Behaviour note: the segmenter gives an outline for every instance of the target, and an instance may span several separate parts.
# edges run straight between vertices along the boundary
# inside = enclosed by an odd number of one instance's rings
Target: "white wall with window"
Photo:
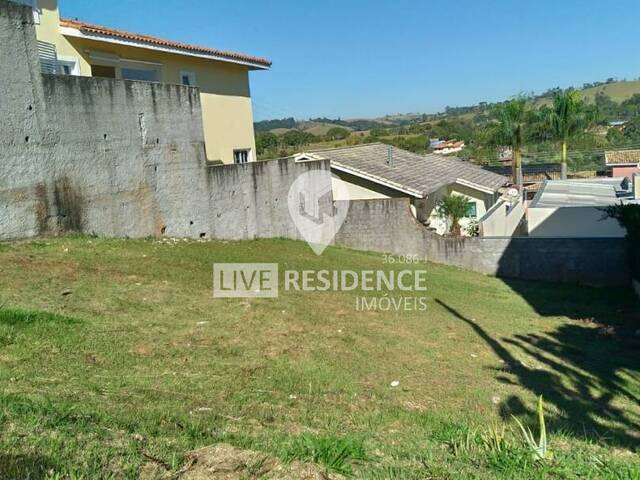
[[[483,217],[488,209],[495,203],[493,195],[467,186],[456,183],[442,188],[437,192],[430,195],[428,199],[422,207],[423,210],[419,216],[420,221],[422,217],[427,219],[427,225],[440,235],[444,235],[448,233],[450,226],[450,221],[439,216],[437,210],[437,205],[442,198],[447,195],[461,195],[467,197],[468,201],[467,211],[465,217],[460,220],[460,224],[463,236],[469,236],[467,229],[472,225],[477,223],[479,219]]]
[[[248,163],[253,161],[252,159],[251,150],[249,149],[241,149],[237,150],[234,150],[234,163],[237,164],[241,164]]]
[[[88,53],[93,72],[93,76],[106,76],[121,79],[154,82],[161,81],[162,63],[151,62],[122,58],[116,55],[109,53],[97,51],[92,51]]]
[[[57,64],[58,66],[58,73],[62,75],[75,75],[77,76],[81,74],[79,62],[78,58],[62,56],[58,56]]]

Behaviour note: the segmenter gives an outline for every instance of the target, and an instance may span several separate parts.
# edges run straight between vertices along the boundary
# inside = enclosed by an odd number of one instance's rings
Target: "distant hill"
[[[640,80],[634,81],[623,81],[611,83],[595,87],[588,88],[581,91],[587,100],[592,101],[597,94],[602,93],[606,95],[616,102],[619,103],[629,98],[635,94],[640,94]]]
[[[319,118],[307,120],[299,120],[297,121],[292,118],[260,121],[254,123],[254,128],[257,133],[269,131],[280,135],[294,129],[299,130],[316,135],[325,135],[332,127],[341,127],[353,131],[359,132],[366,131],[377,128],[383,128],[396,127],[410,124],[415,122],[414,118],[422,118],[421,115],[410,114],[411,117],[400,115],[391,116],[373,119],[353,119],[345,120],[339,119]]]
[[[254,124],[256,133],[270,131],[278,135],[282,135],[288,131],[295,129],[318,136],[325,135],[329,129],[338,126],[357,132],[367,132],[374,129],[385,129],[403,127],[420,123],[448,119],[459,119],[470,120],[476,115],[486,113],[493,104],[483,102],[479,104],[470,106],[448,107],[442,112],[431,114],[412,113],[402,114],[394,114],[376,118],[339,119],[319,118],[304,120],[297,120],[290,118],[260,121]],[[617,81],[609,79],[605,82],[596,82],[592,84],[585,84],[580,90],[587,101],[593,102],[597,94],[604,94],[615,102],[619,103],[631,97],[635,94],[640,94],[640,80],[628,81]],[[550,103],[554,91],[559,89],[551,89],[542,94],[534,97],[534,104],[538,106]]]

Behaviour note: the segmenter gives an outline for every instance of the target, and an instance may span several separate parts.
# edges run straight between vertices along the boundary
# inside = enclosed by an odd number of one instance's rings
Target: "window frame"
[[[125,80],[142,81],[154,83],[158,83],[162,81],[162,76],[161,65],[159,64],[148,62],[121,59],[121,60],[117,66],[118,71],[119,69],[120,78]],[[155,80],[146,80],[126,78],[124,75],[125,70],[145,72],[152,72],[155,76]]]
[[[234,149],[233,152],[233,156],[234,164],[238,165],[250,163],[252,162],[252,150],[249,148],[245,148],[241,149]],[[237,161],[237,159],[236,154],[246,153],[246,161]]]
[[[197,77],[195,71],[183,70],[180,73],[179,84],[190,87],[197,87]],[[190,83],[186,84],[184,83],[184,79],[186,76],[189,82]]]
[[[478,207],[477,202],[473,201],[468,201],[467,206],[465,213],[465,217],[463,218],[477,219],[478,217]]]
[[[91,65],[115,68],[115,78],[118,79],[156,83],[162,82],[163,63],[152,62],[141,60],[122,58],[117,55],[97,50],[92,50],[88,52]],[[155,80],[142,80],[125,78],[123,74],[123,70],[128,70],[151,71],[155,73]]]
[[[58,56],[57,62],[58,66],[58,74],[65,75],[74,76],[78,76],[81,74],[80,67],[80,63],[78,57]],[[64,66],[69,67],[70,71],[68,74],[63,71]]]

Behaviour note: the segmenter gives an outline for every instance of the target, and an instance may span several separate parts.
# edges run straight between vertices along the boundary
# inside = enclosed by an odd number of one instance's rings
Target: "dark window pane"
[[[127,68],[122,68],[122,75],[123,79],[133,80],[148,81],[153,82],[158,81],[158,76],[156,70],[150,70]]]
[[[93,65],[91,66],[92,72],[92,76],[95,77],[112,78],[116,78],[116,74],[115,67],[109,66]]]

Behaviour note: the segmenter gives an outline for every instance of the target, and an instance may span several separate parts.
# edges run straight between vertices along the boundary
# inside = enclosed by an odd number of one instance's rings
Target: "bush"
[[[627,238],[629,242],[629,249],[631,264],[633,278],[640,281],[640,252],[638,252],[638,245],[640,245],[640,205],[634,204],[622,204],[608,207],[604,210],[607,216],[618,220],[619,224],[627,230]]]

